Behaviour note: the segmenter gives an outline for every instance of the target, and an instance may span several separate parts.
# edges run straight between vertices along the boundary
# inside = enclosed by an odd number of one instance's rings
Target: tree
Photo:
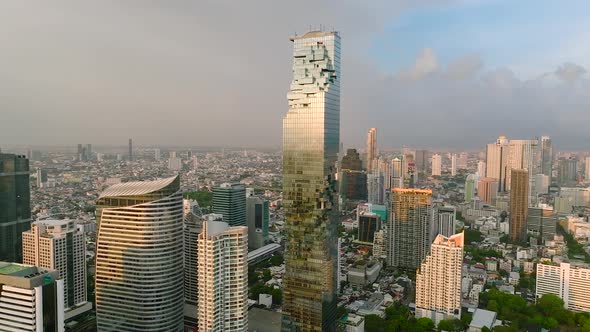
[[[416,320],[416,330],[419,331],[429,331],[433,329],[434,329],[435,326],[433,321],[431,319],[424,317],[423,317]]]
[[[365,316],[365,331],[368,332],[384,332],[385,328],[384,329],[385,321],[385,320],[377,315],[369,315]]]
[[[453,320],[441,320],[438,325],[438,330],[441,331],[461,331],[463,330],[462,323],[460,320],[456,319],[451,319]]]

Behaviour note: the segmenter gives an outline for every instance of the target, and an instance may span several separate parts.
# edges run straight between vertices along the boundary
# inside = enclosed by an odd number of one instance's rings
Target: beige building
[[[464,244],[464,233],[462,232],[449,237],[446,237],[442,235],[438,235],[432,244],[430,252],[423,261],[416,274],[416,318],[426,317],[431,319],[437,324],[444,319],[449,319],[460,318],[461,308],[461,294],[462,268]]]
[[[23,241],[23,263],[57,271],[64,284],[64,296],[65,320],[92,309],[92,303],[87,302],[86,275],[86,249],[84,232],[78,230],[76,220],[64,219],[66,220],[42,220],[32,223],[30,230],[22,233]]]
[[[490,205],[494,205],[496,198],[498,190],[498,180],[492,178],[486,177],[479,180],[478,185],[478,196],[480,200]]]
[[[377,156],[377,145],[376,132],[376,128],[370,128],[367,134],[366,158],[366,168],[367,172],[372,172],[373,168],[373,161]]]
[[[440,176],[442,173],[442,158],[440,154],[434,154],[432,157],[432,162],[431,160],[432,166],[432,176]]]
[[[198,317],[199,331],[212,332],[248,332],[248,265],[247,261],[248,253],[248,228],[244,226],[237,226],[231,227],[225,222],[204,220],[202,232],[198,235]]]

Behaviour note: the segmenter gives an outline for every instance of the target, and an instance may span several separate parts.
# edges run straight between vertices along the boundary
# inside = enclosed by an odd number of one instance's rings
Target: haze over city
[[[136,145],[281,147],[281,125],[291,73],[289,36],[319,29],[337,29],[343,38],[342,77],[341,138],[345,146],[362,146],[367,128],[379,127],[378,138],[381,147],[479,148],[500,134],[521,139],[548,134],[561,149],[583,149],[588,136],[585,124],[590,120],[590,82],[587,70],[590,66],[590,22],[585,15],[590,9],[586,1],[519,1],[426,1],[319,2],[306,0],[285,2],[187,1],[98,1],[93,3],[74,1],[5,1],[1,6],[0,107],[0,145],[72,145],[76,142],[91,142],[96,145],[123,145],[132,136]]]

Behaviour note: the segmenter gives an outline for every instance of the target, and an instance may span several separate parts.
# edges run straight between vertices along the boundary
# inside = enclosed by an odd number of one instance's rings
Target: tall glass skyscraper
[[[283,120],[283,199],[285,211],[287,241],[285,254],[286,272],[284,278],[284,299],[282,331],[334,331],[336,318],[337,270],[337,232],[336,163],[339,146],[340,102],[340,35],[336,32],[313,31],[290,39],[294,42],[293,63],[293,78],[288,95],[289,110]]]
[[[20,155],[0,153],[0,261],[18,262],[22,262],[22,232],[29,230],[31,222],[30,199],[29,168],[29,160],[24,156]]]
[[[98,199],[96,207],[98,229],[96,259],[96,311],[98,331],[154,331],[182,331],[183,323],[183,203],[179,176],[169,178],[147,182],[130,182],[113,185],[105,190]]]

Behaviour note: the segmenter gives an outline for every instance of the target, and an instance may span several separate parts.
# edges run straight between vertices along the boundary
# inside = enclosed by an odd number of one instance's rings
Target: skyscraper
[[[99,197],[96,205],[97,227],[96,272],[95,279],[96,312],[98,331],[181,331],[183,324],[183,203],[179,176],[153,181],[120,183],[107,188]]]
[[[485,202],[487,204],[491,205],[495,205],[495,201],[498,190],[498,180],[493,178],[486,177],[479,180],[477,194],[481,201]]]
[[[33,266],[0,261],[0,331],[36,332],[40,331],[47,332],[65,332],[64,321],[64,310],[63,305],[64,301],[63,280],[59,278],[59,272]]]
[[[430,247],[431,220],[432,218],[432,190],[408,189],[404,189],[394,188],[392,191],[390,212],[387,225],[388,229],[387,240],[387,266],[411,269],[416,269],[420,264],[426,255]]]
[[[416,318],[426,317],[431,319],[437,324],[444,319],[459,319],[461,312],[461,292],[462,270],[464,243],[464,232],[448,237],[439,234],[432,244],[430,252],[425,258],[419,268],[416,274]]]
[[[214,213],[223,215],[223,220],[231,226],[246,226],[246,187],[242,184],[236,184],[224,183],[219,186],[213,188],[212,205],[212,212]]]
[[[416,171],[419,173],[426,173],[428,170],[428,163],[430,155],[430,152],[427,150],[416,150],[415,153],[415,163]]]
[[[590,180],[590,156],[587,156],[585,159],[585,178],[586,182],[589,182]]]
[[[154,157],[156,161],[160,161],[161,157],[161,150],[159,148],[155,148],[157,149],[154,149]]]
[[[486,175],[486,163],[487,162],[479,160],[477,166],[477,172],[479,177],[485,177]]]
[[[391,177],[392,175],[391,184],[391,188],[403,188],[403,176],[404,178],[403,169],[403,162],[397,157],[391,160]]]
[[[340,105],[340,38],[337,32],[312,31],[303,36],[290,38],[294,42],[293,63],[293,80],[288,94],[289,110],[283,120],[283,201],[285,209],[286,250],[285,255],[286,271],[284,277],[283,331],[334,331],[336,318],[337,270],[337,210],[335,171],[339,143]]]
[[[250,250],[258,249],[264,246],[268,240],[269,224],[269,220],[270,216],[269,211],[269,201],[260,197],[253,196],[251,197],[247,197],[246,204],[246,210],[248,233],[248,246]]]
[[[539,236],[543,240],[553,240],[556,233],[557,220],[557,216],[554,212],[553,207],[545,205],[541,205],[537,207],[528,207],[527,226],[527,231]]]
[[[376,132],[376,128],[370,128],[367,135],[366,155],[367,171],[368,173],[372,172],[373,168],[373,161],[377,156],[377,145]]]
[[[362,211],[357,213],[358,231],[358,241],[368,243],[373,243],[374,238],[374,234],[381,229],[381,219],[378,214],[366,211]]]
[[[191,211],[184,214],[183,237],[184,291],[184,323],[185,331],[194,331],[198,328],[198,324],[197,320],[198,316],[198,281],[199,277],[198,272],[198,236],[202,231],[203,219],[195,214]]]
[[[541,155],[540,159],[541,163],[541,173],[547,176],[551,179],[552,175],[552,167],[553,157],[552,142],[550,137],[546,136],[542,136],[539,143]]]
[[[11,154],[0,153],[0,261],[22,262],[22,232],[29,230],[31,221],[30,200],[29,167],[29,161],[24,156]]]
[[[92,309],[92,304],[87,301],[86,278],[86,245],[84,233],[77,228],[77,221],[66,219],[64,220],[41,220],[33,223],[30,230],[22,233],[23,241],[23,263],[59,271],[59,277],[64,283],[63,309],[65,307],[65,320]]]
[[[529,182],[528,177],[528,171],[521,169],[512,169],[511,174],[510,208],[509,234],[512,241],[526,241],[526,226],[528,211]]]
[[[432,157],[432,176],[441,176],[442,170],[442,158],[440,154],[434,154]]]
[[[198,317],[199,331],[222,332],[248,332],[248,265],[247,261],[248,245],[248,231],[246,226],[231,227],[224,222],[204,220],[203,229],[198,238]]]
[[[451,157],[451,176],[456,176],[457,168],[457,156],[456,154],[452,154]]]
[[[508,157],[506,178],[507,176],[506,191],[511,190],[511,169],[524,169],[528,171],[529,177],[529,187],[531,187],[533,177],[537,172],[538,168],[535,164],[535,160],[537,159],[538,147],[538,140],[510,140],[508,146]]]
[[[132,144],[132,140],[133,139],[129,138],[128,145],[128,159],[129,161],[133,161],[133,153]]]
[[[475,196],[475,194],[476,176],[473,174],[469,174],[466,179],[465,183],[465,187],[464,202],[468,203],[472,201]]]
[[[485,177],[492,178],[498,180],[498,191],[506,191],[506,178],[508,155],[508,139],[504,136],[500,136],[495,143],[489,144],[486,147],[486,172]]]
[[[569,185],[577,183],[577,159],[571,157],[569,158],[560,158],[558,161],[558,182],[563,185]]]
[[[455,234],[456,208],[453,206],[436,206],[433,210],[433,214],[434,214],[431,237],[431,240],[435,240],[436,236],[440,234],[446,237],[449,237]]]
[[[363,171],[362,163],[360,156],[356,149],[348,149],[346,154],[341,161],[341,175],[339,179],[340,183],[340,193],[344,201],[345,200],[367,200],[367,174]]]

